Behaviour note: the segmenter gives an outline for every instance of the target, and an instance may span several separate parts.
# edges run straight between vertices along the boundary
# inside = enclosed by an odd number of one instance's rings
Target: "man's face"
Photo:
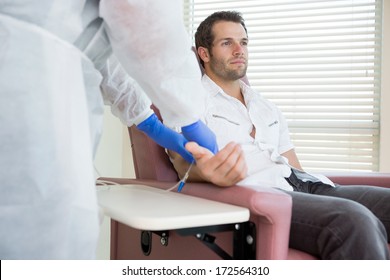
[[[248,39],[245,30],[240,23],[222,21],[216,23],[213,27],[214,40],[211,48],[209,65],[212,72],[221,79],[232,81],[237,80],[245,76],[247,68],[248,51],[247,49]]]

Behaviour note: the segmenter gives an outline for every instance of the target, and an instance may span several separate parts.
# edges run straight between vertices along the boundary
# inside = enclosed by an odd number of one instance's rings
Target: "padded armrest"
[[[217,187],[212,184],[206,183],[186,183],[183,189],[182,193],[211,200],[218,201],[244,207],[249,209],[252,215],[262,215],[267,222],[272,224],[277,222],[281,213],[284,213],[283,216],[287,215],[291,215],[291,211],[292,201],[289,195],[276,189],[270,188],[264,188],[258,191],[243,187],[236,186],[232,187]],[[113,178],[99,178],[102,180],[115,182],[119,184],[142,184],[162,189],[166,189],[173,186],[176,182],[159,182],[152,180],[133,179]]]
[[[390,173],[368,172],[324,172],[323,174],[333,181],[335,183],[342,185],[367,185],[385,187],[390,187]]]
[[[256,224],[257,230],[256,243],[258,255],[256,259],[286,259],[288,252],[289,229],[290,227],[292,199],[288,194],[273,188],[264,188],[258,191],[247,188],[237,186],[224,188],[215,186],[207,183],[186,183],[181,193],[216,201],[227,203],[244,207],[249,209],[251,214],[250,220]],[[102,180],[113,181],[120,184],[142,184],[163,189],[173,186],[177,182],[158,182],[151,180],[129,179],[99,178]]]

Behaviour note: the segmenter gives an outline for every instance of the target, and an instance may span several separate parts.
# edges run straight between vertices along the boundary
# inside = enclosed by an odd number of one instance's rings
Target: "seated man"
[[[278,108],[240,80],[246,74],[248,54],[247,46],[248,38],[244,22],[239,13],[233,12],[217,12],[205,19],[198,28],[195,36],[197,51],[205,70],[202,82],[209,93],[207,110],[203,120],[215,132],[220,152],[215,155],[193,143],[189,143],[185,146],[194,156],[196,163],[188,179],[209,181],[220,186],[230,186],[235,185],[257,189],[268,187],[278,188],[292,196],[293,204],[290,237],[290,247],[309,253],[323,259],[389,259],[388,245],[390,230],[390,189],[370,186],[345,186],[335,185],[324,176],[314,176],[303,171],[290,138],[287,124]],[[179,176],[183,176],[188,164],[174,153],[170,153]]]

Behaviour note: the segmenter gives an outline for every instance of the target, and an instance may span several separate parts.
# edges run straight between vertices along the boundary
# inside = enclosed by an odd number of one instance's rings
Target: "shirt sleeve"
[[[206,93],[201,83],[201,72],[195,55],[191,49],[190,37],[185,29],[182,17],[182,0],[145,0],[141,1],[137,0],[100,0],[100,14],[104,21],[114,53],[124,68],[138,83],[144,90],[153,103],[160,111],[165,124],[171,127],[180,127],[191,124],[200,119],[205,110],[205,101]]]
[[[280,129],[279,136],[279,144],[278,149],[279,154],[282,154],[294,148],[294,146],[292,142],[290,137],[290,133],[287,122],[280,109],[275,106],[279,116],[279,120],[280,124],[279,129]]]
[[[137,125],[151,115],[153,112],[150,107],[151,106],[151,102],[137,82],[128,75],[123,69],[115,57],[111,56],[107,61],[101,71],[103,78],[100,87],[105,104],[110,106],[113,114],[120,119],[123,124],[127,126]]]

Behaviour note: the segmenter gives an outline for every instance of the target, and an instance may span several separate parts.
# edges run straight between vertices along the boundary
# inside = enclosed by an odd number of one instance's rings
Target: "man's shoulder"
[[[249,85],[244,82],[241,82],[241,87],[247,99],[255,102],[259,104],[259,103],[273,110],[279,110],[276,104],[271,101],[264,96],[261,92]]]
[[[261,93],[261,92],[251,86],[244,81],[240,80],[240,85],[242,93],[248,98],[258,100],[264,102],[269,102]]]

